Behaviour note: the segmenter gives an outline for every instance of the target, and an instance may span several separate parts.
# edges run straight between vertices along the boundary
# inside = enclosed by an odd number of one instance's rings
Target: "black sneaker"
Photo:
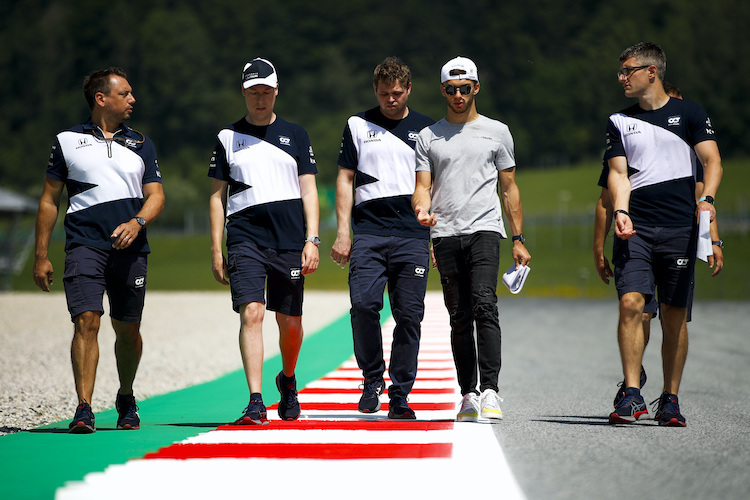
[[[639,389],[633,388],[626,388],[625,395],[620,401],[614,412],[610,413],[609,424],[631,423],[648,417],[648,410]]]
[[[383,378],[365,378],[363,385],[363,392],[358,405],[358,411],[364,413],[376,413],[381,407],[379,396],[384,392],[385,386]]]
[[[625,382],[624,380],[618,384],[618,391],[614,399],[613,406],[616,408],[618,405],[619,401],[623,398],[625,394],[625,390],[624,386]],[[642,389],[645,384],[646,384],[647,378],[645,370],[642,365],[640,377],[640,388]]]
[[[651,403],[652,404],[657,403],[654,419],[657,421],[660,426],[681,427],[686,427],[686,423],[685,419],[680,412],[678,398],[676,395],[665,392],[659,398]]]
[[[396,396],[391,398],[389,405],[389,409],[388,418],[393,419],[416,419],[415,413],[408,405],[406,398]]]
[[[253,393],[247,407],[243,411],[244,415],[234,422],[235,425],[266,425],[269,423],[267,419],[267,411],[262,399],[262,396],[258,393]]]
[[[278,406],[278,412],[281,419],[290,421],[298,418],[300,414],[300,406],[297,398],[296,379],[295,375],[289,378],[284,375],[282,370],[276,377],[276,384],[281,396]]]
[[[117,428],[119,430],[136,430],[140,428],[140,420],[138,412],[138,407],[135,399],[133,395],[122,395],[118,393],[116,399],[116,409],[118,413]]]
[[[76,410],[74,418],[69,427],[69,433],[74,434],[89,434],[95,432],[95,417],[93,412],[89,403],[84,402],[79,404]]]

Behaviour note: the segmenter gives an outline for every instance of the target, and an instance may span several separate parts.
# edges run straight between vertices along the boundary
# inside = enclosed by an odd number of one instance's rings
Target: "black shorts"
[[[109,251],[83,246],[76,246],[67,251],[65,262],[65,268],[63,281],[68,308],[72,319],[84,312],[91,311],[103,312],[103,295],[106,289],[110,307],[110,315],[113,319],[127,323],[140,323],[145,299],[147,267],[147,254],[114,250]]]
[[[650,227],[638,226],[634,237],[628,240],[615,238],[613,248],[613,260],[616,288],[620,297],[629,292],[639,292],[645,295],[647,303],[658,290],[658,302],[675,307],[688,307],[691,301],[694,277],[694,269],[696,256],[697,232],[695,227]]]
[[[227,249],[228,275],[231,289],[233,309],[238,312],[241,305],[252,302],[265,303],[268,310],[291,316],[302,316],[302,311],[304,280],[301,270],[302,251],[277,250],[259,246],[251,242],[236,243]],[[267,283],[267,304],[264,292]]]

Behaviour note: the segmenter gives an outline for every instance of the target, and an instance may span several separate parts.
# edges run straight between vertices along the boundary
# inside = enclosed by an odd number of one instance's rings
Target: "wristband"
[[[630,216],[628,212],[626,210],[618,209],[619,210],[615,210],[614,213],[615,217],[618,213],[622,213],[630,218]]]

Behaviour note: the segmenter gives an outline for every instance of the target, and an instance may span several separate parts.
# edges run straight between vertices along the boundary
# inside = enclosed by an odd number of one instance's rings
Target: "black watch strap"
[[[723,240],[715,240],[717,241],[712,241],[712,245],[715,246],[717,246],[723,250],[724,244]]]
[[[525,238],[523,234],[524,233],[521,233],[517,235],[513,235],[512,238],[511,238],[513,242],[518,241],[519,241],[523,244],[525,244]]]

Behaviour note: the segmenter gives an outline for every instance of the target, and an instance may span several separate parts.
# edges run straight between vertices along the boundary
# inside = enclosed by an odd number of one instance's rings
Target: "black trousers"
[[[499,233],[484,231],[466,235],[433,239],[434,252],[440,274],[445,304],[450,316],[452,350],[462,395],[477,391],[477,379],[479,374],[479,392],[489,389],[498,390],[498,379],[501,366],[501,337],[496,292],[499,268]],[[476,322],[476,343],[473,333]]]

